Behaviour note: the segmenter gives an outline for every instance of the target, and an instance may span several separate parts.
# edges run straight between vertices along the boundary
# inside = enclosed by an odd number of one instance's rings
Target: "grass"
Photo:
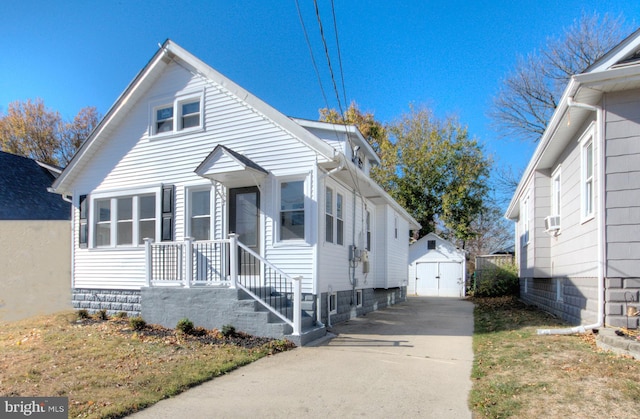
[[[594,335],[537,336],[536,329],[566,327],[556,319],[547,314],[525,305],[511,297],[475,299],[475,329],[473,344],[475,358],[472,373],[473,386],[469,400],[475,418],[489,418],[592,417],[627,418],[640,416],[640,362],[627,357],[618,356],[596,349]]]
[[[61,313],[55,315],[24,320],[19,322],[3,324],[0,333],[0,396],[41,397],[63,396],[69,398],[69,417],[114,418],[125,416],[173,395],[263,357],[293,347],[289,342],[257,338],[239,334],[226,338],[216,330],[194,336],[154,326],[147,326],[139,332],[131,328],[127,319],[102,320],[97,318],[79,319],[77,313]]]

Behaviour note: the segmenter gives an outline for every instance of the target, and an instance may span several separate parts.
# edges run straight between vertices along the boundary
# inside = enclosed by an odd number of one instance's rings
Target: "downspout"
[[[601,328],[604,323],[604,306],[605,302],[604,295],[604,289],[605,273],[604,269],[606,261],[606,249],[604,245],[606,238],[604,226],[605,222],[604,205],[605,184],[604,133],[603,106],[591,105],[574,101],[573,97],[569,97],[567,103],[568,107],[575,107],[585,109],[596,112],[596,125],[595,142],[597,143],[596,152],[596,159],[598,166],[597,172],[598,176],[598,199],[596,199],[595,206],[597,225],[597,248],[598,310],[596,322],[588,325],[582,325],[570,328],[558,329],[537,329],[537,335],[563,335],[579,333],[584,333],[588,330]]]

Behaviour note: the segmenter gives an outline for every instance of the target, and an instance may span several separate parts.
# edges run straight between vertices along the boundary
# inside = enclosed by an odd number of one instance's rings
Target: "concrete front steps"
[[[141,314],[147,323],[160,325],[170,328],[175,328],[179,320],[187,318],[193,322],[195,326],[221,330],[224,325],[231,325],[237,330],[256,336],[269,337],[279,339],[287,339],[299,346],[303,346],[326,335],[326,328],[322,326],[316,326],[315,320],[307,311],[303,310],[302,325],[302,332],[300,336],[293,336],[291,327],[281,319],[269,311],[242,290],[220,287],[168,288],[157,287],[141,288]]]

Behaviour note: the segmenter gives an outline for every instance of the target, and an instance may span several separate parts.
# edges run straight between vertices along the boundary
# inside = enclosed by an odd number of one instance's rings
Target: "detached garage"
[[[450,242],[441,238],[432,232],[409,246],[409,262],[408,295],[451,297],[465,297],[465,252],[457,248]]]

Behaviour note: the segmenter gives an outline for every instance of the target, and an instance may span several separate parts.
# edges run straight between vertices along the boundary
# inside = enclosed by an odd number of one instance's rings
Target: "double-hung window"
[[[333,190],[327,186],[325,197],[325,241],[329,243],[333,243],[334,239],[334,224],[333,201]]]
[[[121,196],[95,199],[94,204],[95,211],[94,216],[93,242],[95,247],[134,246],[143,244],[145,238],[156,239],[157,214],[156,207],[156,193],[145,193],[143,194]]]
[[[594,213],[594,154],[592,136],[582,145],[582,219],[585,220],[593,217]]]
[[[561,198],[561,171],[559,167],[554,173],[552,177],[551,190],[551,216],[560,216]]]
[[[189,235],[196,240],[210,240],[211,222],[211,193],[210,189],[194,189],[189,191],[188,195],[189,197]]]
[[[196,129],[202,127],[202,107],[203,95],[200,93],[193,95],[182,96],[172,100],[160,101],[158,105],[152,107],[152,122],[151,135],[157,135],[175,133],[182,131]]]
[[[522,227],[521,242],[521,246],[526,246],[529,242],[529,198],[528,196],[522,201],[521,215]]]
[[[336,242],[339,246],[344,244],[344,221],[343,214],[344,212],[343,207],[344,199],[342,194],[338,193],[336,200]]]
[[[365,247],[367,251],[371,251],[372,246],[371,245],[372,236],[371,221],[371,212],[367,210],[366,213],[366,242]]]
[[[305,198],[304,187],[305,183],[302,179],[297,181],[285,181],[280,183],[279,197],[280,195],[279,238],[280,241],[294,240],[305,240]]]

